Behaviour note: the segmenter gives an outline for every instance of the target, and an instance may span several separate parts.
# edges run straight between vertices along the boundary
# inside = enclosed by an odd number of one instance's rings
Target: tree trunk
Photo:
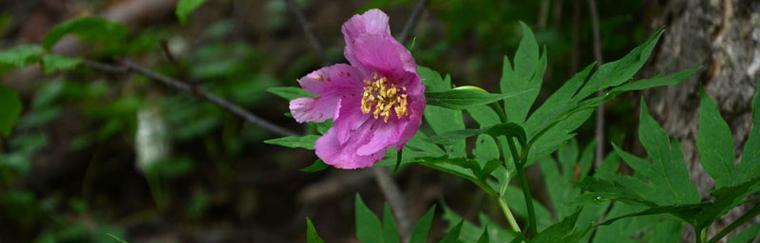
[[[651,10],[660,11],[651,22],[653,28],[665,27],[665,33],[658,50],[648,69],[649,75],[656,73],[671,73],[688,68],[701,67],[700,72],[680,85],[648,91],[645,96],[651,110],[671,136],[682,141],[685,159],[688,164],[691,179],[696,183],[703,197],[708,197],[707,193],[714,186],[714,182],[699,164],[695,143],[696,132],[698,124],[698,112],[700,92],[702,88],[718,102],[722,115],[727,121],[733,133],[734,142],[738,147],[734,156],[739,157],[751,126],[751,100],[757,89],[756,84],[760,67],[760,1],[752,0],[671,0],[661,5],[652,1]],[[748,210],[750,205],[746,205],[732,211],[709,229],[708,235],[712,235]],[[687,241],[694,242],[693,228],[684,236]]]

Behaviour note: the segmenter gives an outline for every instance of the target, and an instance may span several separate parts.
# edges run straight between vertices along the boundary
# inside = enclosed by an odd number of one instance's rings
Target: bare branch
[[[329,65],[330,63],[325,51],[320,42],[313,31],[311,24],[307,21],[300,9],[297,5],[294,0],[285,0],[288,8],[295,16],[306,36],[307,40],[312,47],[318,55],[323,65]]]
[[[595,153],[596,157],[595,162],[596,167],[601,166],[604,156],[605,143],[603,142],[605,137],[605,105],[601,105],[597,108],[596,115],[596,125],[595,132],[596,146]],[[599,20],[597,6],[595,0],[587,0],[591,17],[593,40],[593,44],[594,54],[597,64],[601,66],[604,62],[602,54],[602,46],[600,37]],[[600,95],[604,93],[604,91],[599,91]]]
[[[408,242],[410,237],[411,224],[406,209],[405,201],[401,192],[398,186],[393,179],[388,173],[387,169],[374,167],[372,170],[375,177],[375,179],[383,194],[392,209],[398,224],[399,233],[402,238],[402,242]]]
[[[234,114],[253,124],[279,135],[286,136],[296,135],[296,133],[272,123],[258,116],[231,102],[197,87],[193,86],[186,82],[169,77],[148,69],[129,60],[123,60],[120,65],[114,65],[86,60],[81,63],[88,67],[98,70],[111,73],[135,73],[152,80],[160,82],[175,89],[185,92],[191,93],[201,98],[205,99],[221,108]]]
[[[410,35],[413,31],[419,21],[419,18],[421,14],[428,2],[428,0],[419,0],[412,12],[409,18],[405,24],[401,32],[397,38],[400,43],[404,44],[408,39]]]

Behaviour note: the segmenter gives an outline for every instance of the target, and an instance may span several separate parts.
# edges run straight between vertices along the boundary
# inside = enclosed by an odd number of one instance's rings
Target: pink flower
[[[391,36],[387,15],[380,10],[372,9],[360,15],[355,15],[343,25],[342,30],[346,44],[344,55],[351,65],[337,64],[319,69],[298,80],[301,87],[317,95],[317,98],[301,98],[291,101],[290,106],[291,113],[298,122],[321,122],[332,118],[335,125],[316,141],[316,155],[326,163],[340,169],[354,169],[370,167],[382,158],[389,147],[394,146],[399,149],[415,134],[421,123],[422,114],[425,106],[424,86],[416,72],[416,65],[409,51]]]

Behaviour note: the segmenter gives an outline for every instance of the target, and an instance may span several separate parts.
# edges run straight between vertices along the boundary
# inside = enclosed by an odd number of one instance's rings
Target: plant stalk
[[[524,165],[527,158],[527,154],[525,154],[518,159],[517,150],[514,142],[512,138],[507,137],[508,144],[515,164],[517,176],[519,179],[521,186],[528,213],[528,224],[526,238],[530,239],[530,237],[536,235],[537,230],[536,225],[536,221],[535,210],[533,205],[533,201],[530,194],[530,188],[527,179],[525,175],[525,170]],[[527,153],[528,149],[524,149],[522,153]]]

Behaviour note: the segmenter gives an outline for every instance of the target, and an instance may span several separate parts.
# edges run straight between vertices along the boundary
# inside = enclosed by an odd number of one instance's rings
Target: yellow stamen
[[[373,73],[372,80],[364,80],[365,87],[363,89],[361,104],[361,110],[363,114],[367,114],[372,113],[372,116],[376,119],[382,117],[384,122],[388,122],[392,114],[395,114],[398,119],[409,115],[407,110],[408,102],[408,97],[406,93],[406,87],[396,85],[388,81],[386,77],[382,76],[377,73]]]

